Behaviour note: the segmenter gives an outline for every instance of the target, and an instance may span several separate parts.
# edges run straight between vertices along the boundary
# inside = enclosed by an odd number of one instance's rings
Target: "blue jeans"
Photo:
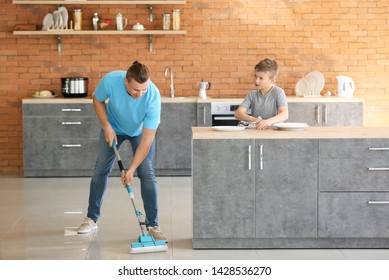
[[[103,200],[103,196],[107,185],[108,177],[116,160],[113,148],[108,146],[104,138],[104,132],[102,128],[100,135],[98,147],[98,156],[90,185],[89,203],[87,216],[96,222],[100,215],[100,210]],[[158,226],[158,205],[157,184],[153,164],[155,149],[155,139],[150,148],[148,155],[138,167],[136,171],[141,183],[141,196],[143,201],[146,217],[146,226]],[[142,136],[131,137],[126,135],[117,135],[118,145],[118,149],[125,140],[129,140],[134,155],[136,151]],[[125,194],[125,188],[122,193]]]

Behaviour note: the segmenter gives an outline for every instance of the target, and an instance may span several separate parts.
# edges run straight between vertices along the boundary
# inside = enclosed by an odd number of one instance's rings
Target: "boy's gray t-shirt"
[[[274,87],[265,95],[260,94],[257,90],[250,91],[243,101],[240,106],[241,106],[247,109],[251,109],[251,115],[255,117],[259,117],[266,119],[276,116],[278,112],[279,107],[283,106],[287,106],[287,101],[286,96],[284,90],[276,86],[272,86]]]

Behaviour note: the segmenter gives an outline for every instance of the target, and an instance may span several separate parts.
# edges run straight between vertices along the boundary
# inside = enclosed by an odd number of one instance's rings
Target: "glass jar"
[[[173,16],[172,26],[173,30],[180,30],[180,11],[179,9],[175,9],[173,10],[172,11],[172,18]]]
[[[80,31],[78,30],[82,30],[82,13],[81,9],[75,9],[73,12],[74,29],[75,30]]]
[[[163,14],[163,30],[169,30],[170,28],[170,14]]]

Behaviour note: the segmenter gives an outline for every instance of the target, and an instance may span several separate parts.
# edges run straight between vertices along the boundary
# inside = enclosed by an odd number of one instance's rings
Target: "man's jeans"
[[[95,167],[94,173],[91,180],[90,187],[89,204],[87,216],[96,222],[100,215],[100,210],[103,200],[103,196],[107,185],[108,177],[116,160],[113,148],[109,147],[104,138],[104,132],[102,128],[100,135],[98,147],[98,156]],[[136,171],[141,183],[141,197],[142,197],[145,210],[147,226],[158,226],[158,208],[157,185],[154,169],[153,162],[155,150],[155,141],[153,141],[147,156],[139,166]],[[141,140],[141,136],[132,137],[125,135],[117,135],[118,145],[118,149],[125,140],[129,140],[134,154]],[[125,188],[123,192],[125,196]]]

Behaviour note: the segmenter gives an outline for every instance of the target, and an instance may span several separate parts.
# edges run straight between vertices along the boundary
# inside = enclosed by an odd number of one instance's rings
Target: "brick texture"
[[[281,67],[278,83],[289,95],[293,95],[296,82],[310,71],[321,71],[326,78],[323,93],[336,90],[336,75],[352,76],[356,84],[355,96],[365,98],[365,125],[389,125],[389,5],[389,1],[383,0],[265,0],[188,0],[186,5],[153,5],[155,19],[153,23],[148,22],[149,5],[65,5],[69,11],[81,7],[83,12],[83,29],[92,29],[91,19],[94,12],[98,12],[101,17],[113,19],[118,11],[129,19],[129,26],[139,22],[149,29],[162,29],[162,13],[170,13],[173,8],[180,8],[182,29],[187,30],[187,35],[169,36],[153,36],[153,52],[149,53],[149,36],[98,36],[62,36],[62,55],[57,54],[56,36],[17,36],[12,33],[16,24],[41,25],[44,15],[55,10],[57,5],[16,5],[10,0],[0,0],[0,171],[22,171],[22,127],[21,100],[32,95],[35,90],[48,89],[60,93],[60,78],[66,76],[84,76],[90,79],[90,95],[101,77],[109,71],[120,69],[126,70],[133,60],[139,60],[149,65],[155,82],[166,97],[169,91],[169,82],[164,76],[164,67],[169,66],[174,70],[177,96],[196,96],[198,92],[197,82],[203,79],[212,83],[213,87],[208,93],[210,97],[244,97],[252,87],[251,76],[254,64],[266,57],[276,59]]]

